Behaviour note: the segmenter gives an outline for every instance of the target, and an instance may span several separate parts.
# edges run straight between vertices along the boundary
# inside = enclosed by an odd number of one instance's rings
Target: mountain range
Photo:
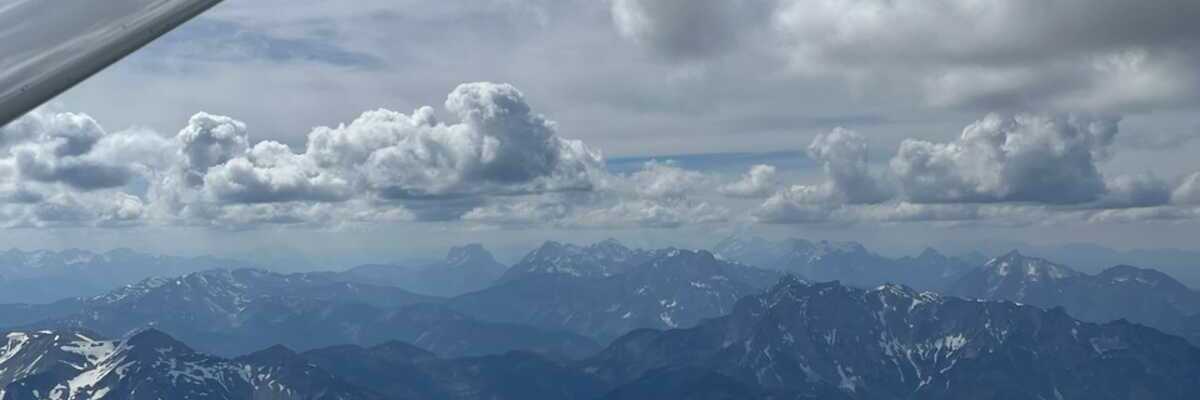
[[[1001,254],[1013,249],[1019,250],[1023,254],[1052,260],[1070,266],[1078,271],[1091,274],[1098,273],[1115,265],[1129,265],[1152,266],[1157,270],[1168,274],[1190,287],[1200,287],[1200,252],[1192,250],[1161,248],[1119,250],[1091,243],[1051,244],[1040,245],[1014,241],[989,241],[983,242],[945,243],[946,250],[955,254],[974,254],[978,253]],[[980,263],[987,261],[986,257]]]
[[[251,267],[248,263],[213,257],[177,257],[146,254],[127,249],[120,249],[99,253],[75,249],[56,251],[45,250],[27,251],[13,249],[0,253],[0,304],[14,303],[43,304],[67,298],[99,295],[117,287],[137,282],[154,276],[173,276],[220,268],[233,269]]]
[[[674,249],[634,250],[611,240],[587,247],[550,242],[533,251],[506,273],[499,283],[489,288],[450,299],[447,303],[449,307],[480,319],[574,332],[604,342],[637,328],[670,328],[690,326],[706,318],[716,317],[727,313],[739,298],[764,290],[779,278],[778,273],[718,259],[711,252]]]
[[[1047,308],[1061,307],[1072,316],[1086,321],[1103,322],[1122,319],[1142,324],[1170,333],[1184,335],[1195,343],[1200,344],[1200,337],[1191,332],[1191,317],[1200,313],[1200,294],[1164,273],[1154,270],[1123,265],[1112,267],[1095,274],[1086,274],[1041,258],[1030,257],[1014,251],[990,261],[982,267],[969,272],[946,290],[950,295],[987,300],[1005,300]]]
[[[376,344],[394,340],[405,340],[444,355],[476,355],[524,349],[575,355],[588,353],[599,347],[596,343],[580,336],[519,325],[487,322],[473,319],[440,305],[441,299],[411,293],[399,288],[343,282],[331,279],[327,274],[281,274],[252,269],[204,271],[175,278],[152,278],[93,298],[71,299],[43,306],[0,306],[0,320],[9,321],[11,329],[41,329],[82,328],[115,338],[149,327],[168,332],[203,351],[229,357],[279,343],[300,350],[340,344]]]
[[[946,256],[930,247],[916,257],[890,258],[873,253],[860,243],[850,242],[809,241],[800,239],[791,239],[772,241],[759,237],[735,235],[720,241],[712,250],[721,258],[759,267],[798,275],[816,281],[839,281],[849,285],[867,288],[887,283],[897,283],[924,290],[941,290],[975,266],[971,260]]]
[[[479,244],[452,248],[444,260],[419,266],[367,265],[340,271],[285,274],[250,268],[214,269],[143,279],[102,293],[50,302],[0,305],[0,326],[9,334],[0,352],[0,400],[17,399],[504,399],[958,399],[1163,399],[1186,398],[1200,386],[1200,294],[1158,270],[1121,265],[1091,274],[1015,251],[988,261],[949,257],[931,249],[912,257],[890,258],[873,253],[860,244],[730,237],[711,251],[670,248],[636,250],[611,239],[586,246],[547,241],[507,269]],[[85,252],[44,252],[17,269],[118,268]]]
[[[77,400],[109,398],[135,400],[180,399],[293,399],[372,400],[385,398],[348,384],[300,359],[270,349],[233,360],[223,359],[198,353],[182,343],[159,331],[147,330],[122,340],[105,340],[94,334],[82,331],[63,330],[8,333],[7,343],[0,351],[0,397],[6,400]]]
[[[1200,391],[1200,351],[1182,339],[1124,321],[1096,324],[1076,321],[1060,309],[1048,310],[1006,302],[985,302],[957,299],[890,284],[867,290],[830,283],[813,284],[794,278],[786,278],[767,293],[742,299],[729,316],[704,322],[691,329],[662,331],[644,330],[628,334],[585,363],[585,369],[609,381],[636,385],[623,398],[640,398],[636,393],[675,398],[691,387],[678,382],[702,379],[723,388],[735,387],[762,398],[881,399],[1132,399],[1182,399]]]
[[[451,297],[487,288],[500,278],[508,268],[497,261],[492,254],[479,243],[452,248],[443,261],[413,267],[381,264],[363,265],[335,274],[336,279],[352,282],[399,287],[412,292],[441,297]]]
[[[1179,338],[1124,321],[1096,324],[1077,321],[1059,309],[1047,310],[1013,303],[964,300],[889,284],[867,290],[830,283],[810,283],[788,275],[766,292],[741,299],[726,316],[706,320],[691,328],[663,330],[642,329],[623,335],[602,351],[579,361],[560,360],[529,352],[504,352],[487,356],[447,358],[395,340],[371,346],[345,345],[295,352],[279,345],[231,359],[207,356],[157,330],[138,331],[123,339],[107,340],[85,330],[14,331],[0,352],[0,399],[192,398],[213,399],[639,399],[662,398],[733,399],[1019,399],[1183,399],[1200,390],[1200,350]]]

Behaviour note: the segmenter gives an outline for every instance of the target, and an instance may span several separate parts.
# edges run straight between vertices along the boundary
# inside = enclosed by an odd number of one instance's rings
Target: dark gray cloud
[[[21,151],[16,154],[17,165],[24,177],[35,181],[49,183],[60,182],[81,190],[93,190],[111,188],[123,186],[129,182],[134,175],[133,169],[123,165],[109,165],[99,162],[87,160],[72,159],[58,160],[46,159],[34,152]]]
[[[708,57],[724,53],[741,44],[760,29],[765,28],[775,8],[776,0],[612,0],[612,12],[615,25],[622,34],[641,42],[667,57],[690,59]]]
[[[672,7],[696,2],[658,1],[612,1],[616,25],[623,34],[665,56],[683,60],[727,55],[738,38],[753,36],[771,52],[791,59],[793,67],[805,74],[842,77],[852,82],[872,81],[876,87],[906,87],[905,91],[920,93],[930,105],[1020,109],[1034,105],[1046,107],[1106,109],[1193,101],[1200,81],[1194,72],[1200,61],[1194,51],[1200,37],[1193,21],[1200,17],[1200,4],[1186,0],[1154,2],[1068,0],[1049,4],[1034,0],[966,2],[947,0],[922,1],[912,0],[827,1],[769,0],[754,2],[702,2],[686,12]]]
[[[4,155],[19,173],[20,178],[28,181],[49,184],[61,183],[75,189],[86,191],[115,188],[126,185],[134,178],[159,165],[161,161],[150,157],[126,158],[134,153],[162,150],[164,140],[154,134],[133,131],[110,134],[91,118],[81,114],[36,111],[0,129],[0,136],[4,137]]]

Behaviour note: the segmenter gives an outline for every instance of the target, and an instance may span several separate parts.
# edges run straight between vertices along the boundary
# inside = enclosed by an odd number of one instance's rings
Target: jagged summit
[[[469,245],[452,247],[449,251],[445,259],[447,265],[460,265],[473,262],[495,262],[494,256],[481,244],[467,244]]]
[[[729,316],[703,322],[695,328],[664,331],[637,331],[616,340],[608,349],[587,363],[598,375],[621,381],[633,381],[660,371],[686,367],[715,372],[790,398],[857,399],[1058,398],[1127,397],[1134,393],[1155,393],[1148,398],[1173,398],[1200,388],[1192,376],[1171,366],[1200,371],[1200,352],[1181,340],[1135,324],[1117,322],[1101,325],[1079,322],[1060,310],[1047,310],[1005,302],[976,302],[916,291],[901,285],[883,285],[866,291],[834,282],[808,283],[786,276],[773,290],[741,300]],[[1147,375],[1127,374],[1126,368],[1147,371]],[[1165,380],[1188,388],[1158,384]]]
[[[609,340],[632,329],[689,326],[703,319],[725,314],[738,299],[766,288],[777,281],[779,274],[719,258],[710,251],[667,248],[649,250],[629,249],[611,240],[592,245],[582,246],[548,242],[526,256],[524,260],[511,268],[499,285],[450,300],[451,306],[477,317],[574,332],[600,340]]]
[[[734,235],[723,240],[713,249],[721,258],[759,267],[797,274],[815,281],[840,281],[858,287],[872,287],[889,282],[897,282],[927,290],[942,290],[950,282],[972,267],[964,261],[953,257],[948,257],[931,248],[926,249],[917,257],[888,258],[875,253],[859,242],[848,241],[810,240],[795,238],[773,241],[759,237]]]
[[[584,246],[548,241],[529,253],[519,262],[507,271],[500,281],[510,281],[526,275],[538,275],[563,276],[583,278],[605,278],[622,273],[658,255],[663,250],[630,249],[612,238],[602,242]]]

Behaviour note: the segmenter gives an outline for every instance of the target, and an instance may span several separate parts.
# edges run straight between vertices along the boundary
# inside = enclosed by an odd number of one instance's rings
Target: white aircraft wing
[[[8,123],[75,85],[213,6],[223,0],[0,0],[0,127]]]

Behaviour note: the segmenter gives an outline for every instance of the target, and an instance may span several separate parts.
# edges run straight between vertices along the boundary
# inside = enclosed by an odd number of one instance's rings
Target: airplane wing
[[[215,5],[223,0],[0,0],[0,127],[8,123],[70,88]]]

